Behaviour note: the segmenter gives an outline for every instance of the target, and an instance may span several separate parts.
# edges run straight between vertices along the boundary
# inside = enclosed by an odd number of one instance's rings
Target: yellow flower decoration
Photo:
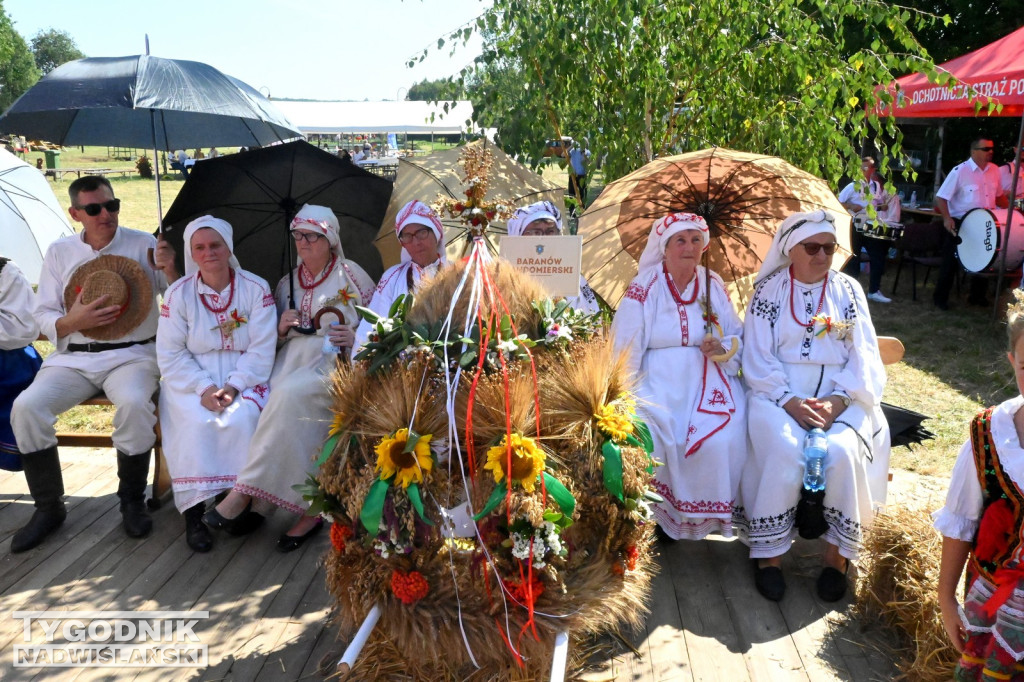
[[[517,482],[521,484],[526,491],[532,493],[537,479],[544,471],[546,455],[534,439],[516,433],[503,437],[499,445],[489,448],[487,452],[487,462],[483,467],[492,471],[496,483],[500,483],[508,477],[513,483]],[[509,438],[511,438],[511,474],[505,469],[508,462],[508,448]]]
[[[634,429],[634,425],[632,419],[628,416],[616,410],[614,405],[610,404],[606,404],[601,406],[598,413],[594,415],[597,420],[597,425],[599,430],[612,440],[618,443],[624,442],[629,436],[633,435]]]
[[[333,417],[328,436],[328,438],[332,437],[340,433],[343,429],[343,417],[341,413],[335,413]]]
[[[400,485],[404,489],[413,483],[419,484],[423,481],[425,472],[432,471],[433,464],[429,445],[431,434],[421,435],[412,452],[404,452],[409,436],[409,430],[404,428],[397,431],[392,435],[383,438],[375,448],[377,456],[376,467],[383,481],[395,476],[394,485]]]

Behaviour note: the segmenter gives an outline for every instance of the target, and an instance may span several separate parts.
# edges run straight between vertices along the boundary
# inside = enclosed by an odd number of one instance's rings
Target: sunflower
[[[594,415],[597,420],[598,429],[609,438],[617,443],[621,443],[634,433],[634,425],[632,419],[628,416],[616,411],[614,405],[610,404],[606,404],[601,406],[598,413]]]
[[[501,483],[506,477],[515,482],[519,482],[527,492],[533,492],[535,481],[545,469],[545,454],[534,439],[515,433],[504,436],[499,444],[487,450],[487,462],[483,467],[492,471],[496,483]],[[511,475],[505,470],[508,463],[508,449],[509,439],[511,439]]]
[[[420,435],[411,453],[405,451],[409,436],[409,430],[404,428],[397,431],[392,435],[383,438],[374,450],[377,454],[376,470],[380,472],[381,479],[386,480],[395,475],[394,483],[406,488],[413,483],[422,483],[425,473],[432,470],[433,462],[429,445],[432,435],[428,434]]]
[[[333,417],[328,436],[328,438],[340,433],[344,427],[344,419],[342,414],[338,412],[335,412]]]

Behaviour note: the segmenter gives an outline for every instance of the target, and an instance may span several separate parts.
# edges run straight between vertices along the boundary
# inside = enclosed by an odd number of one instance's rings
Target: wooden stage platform
[[[31,503],[22,474],[0,473],[0,680],[199,680],[274,681],[323,679],[322,662],[331,668],[345,648],[330,622],[331,604],[319,558],[330,547],[326,532],[298,551],[284,555],[275,550],[276,539],[292,522],[280,511],[259,531],[242,539],[216,532],[214,550],[207,554],[193,553],[184,542],[184,521],[170,503],[154,513],[154,532],[143,541],[126,538],[119,523],[114,451],[68,448],[61,451],[69,516],[63,527],[40,547],[20,555],[9,554],[11,534],[31,516]],[[745,549],[738,541],[715,539],[697,543],[662,543],[652,611],[643,630],[594,643],[593,666],[582,675],[588,682],[739,681],[777,682],[877,681],[894,679],[896,672],[885,651],[884,634],[846,618],[850,599],[835,605],[822,604],[813,593],[819,563],[814,543],[799,543],[787,558],[788,595],[780,605],[769,602],[757,595]],[[201,643],[209,647],[207,668],[14,668],[14,648],[24,643],[24,620],[14,618],[14,611],[209,611],[209,616],[193,628]],[[32,641],[38,645],[44,639],[41,628],[32,628]]]

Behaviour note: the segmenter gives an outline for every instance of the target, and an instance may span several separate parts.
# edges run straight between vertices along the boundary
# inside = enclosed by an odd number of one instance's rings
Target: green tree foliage
[[[22,94],[39,79],[40,75],[30,50],[24,39],[14,28],[10,17],[0,3],[0,110],[5,110]]]
[[[484,36],[484,49],[475,70],[464,70],[460,77],[467,83],[479,123],[496,125],[504,148],[537,161],[546,139],[562,135],[588,138],[596,155],[606,155],[605,177],[616,178],[659,156],[717,145],[779,156],[835,182],[845,172],[855,173],[862,141],[877,138],[884,157],[897,155],[902,137],[891,119],[879,118],[864,105],[874,98],[875,85],[932,65],[912,33],[933,21],[934,16],[875,0],[509,0],[496,0],[473,27]],[[465,27],[448,37],[465,39]],[[859,45],[845,36],[857,35]]]
[[[67,32],[51,28],[45,31],[41,31],[34,36],[31,41],[31,47],[36,66],[45,75],[61,64],[71,61],[84,58],[86,55],[79,50],[73,38]]]
[[[950,17],[950,22],[937,22],[917,32],[917,37],[937,64],[941,63],[982,47],[1024,26],[1024,3],[1019,0],[988,0],[982,3],[975,0],[910,0],[902,3],[914,8]]]
[[[430,80],[425,79],[409,87],[406,97],[407,100],[432,101],[453,100],[462,99],[465,95],[462,83],[449,78]]]

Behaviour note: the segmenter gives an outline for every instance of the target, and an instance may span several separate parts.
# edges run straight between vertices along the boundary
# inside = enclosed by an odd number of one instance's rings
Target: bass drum
[[[1002,257],[1006,209],[998,209],[994,212],[983,208],[976,208],[965,214],[960,226],[959,235],[961,242],[957,247],[958,257],[965,270],[975,273],[998,270]],[[1006,242],[1006,270],[1016,270],[1024,260],[1024,213],[1013,210],[1009,236]]]

